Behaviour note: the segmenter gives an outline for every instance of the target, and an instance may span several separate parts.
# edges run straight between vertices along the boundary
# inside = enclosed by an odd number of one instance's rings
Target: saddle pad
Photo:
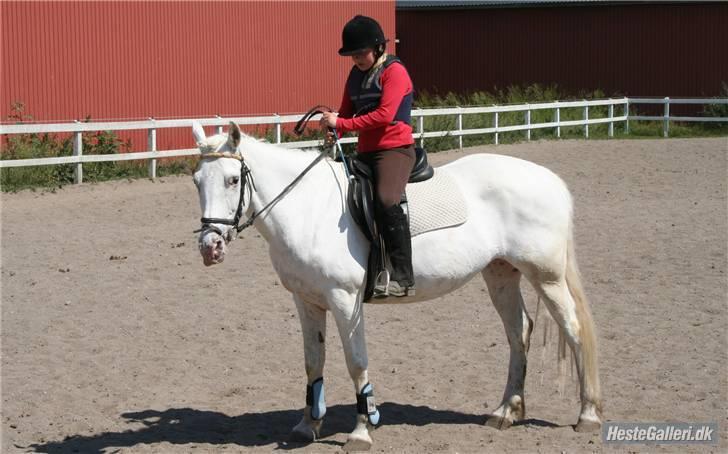
[[[458,185],[450,175],[435,168],[434,176],[430,179],[420,183],[411,183],[406,186],[406,194],[409,214],[411,237],[431,231],[461,225],[466,221],[468,215],[466,202]]]

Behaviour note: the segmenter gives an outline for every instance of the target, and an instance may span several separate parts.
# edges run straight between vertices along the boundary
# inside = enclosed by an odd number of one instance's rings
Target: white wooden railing
[[[663,121],[663,136],[668,138],[669,132],[669,125],[670,121],[685,122],[728,122],[728,118],[724,117],[696,117],[674,116],[670,116],[670,104],[719,104],[724,105],[728,104],[728,98],[697,99],[687,98],[673,98],[666,97],[662,98],[629,98],[629,104],[664,104],[664,110],[663,116],[628,116],[628,120],[626,124],[626,131],[629,132],[629,120],[656,121]]]
[[[494,143],[499,144],[499,134],[514,131],[525,131],[525,138],[530,141],[532,129],[555,128],[557,138],[561,136],[561,127],[583,126],[585,139],[589,137],[589,125],[608,123],[608,137],[614,137],[614,122],[625,122],[625,131],[629,132],[629,121],[663,121],[664,136],[668,137],[670,121],[693,122],[728,122],[728,117],[670,117],[670,104],[728,104],[728,98],[688,99],[653,98],[613,98],[609,99],[509,105],[497,105],[485,107],[459,107],[412,110],[412,117],[417,119],[416,130],[413,135],[423,147],[426,138],[451,136],[459,138],[459,147],[463,148],[463,137],[468,135],[485,134],[494,134]],[[161,120],[150,119],[143,121],[111,122],[81,122],[46,124],[0,124],[0,134],[70,133],[74,135],[72,156],[10,160],[0,160],[0,168],[64,164],[75,164],[75,181],[79,184],[83,179],[83,163],[94,162],[134,160],[149,160],[149,176],[155,178],[158,159],[174,157],[199,155],[199,149],[157,150],[156,136],[158,129],[191,127],[193,119]],[[105,155],[83,155],[82,136],[83,132],[102,131],[121,131],[125,130],[146,130],[148,138],[148,151]],[[307,148],[323,146],[321,140],[282,142],[282,125],[297,122],[303,115],[276,115],[257,117],[210,118],[196,119],[204,126],[215,126],[218,132],[232,120],[240,125],[275,125],[275,142],[289,148]],[[446,131],[424,131],[424,118],[429,116],[457,116],[457,128]],[[493,115],[493,128],[463,129],[463,116],[468,115],[488,115]],[[631,104],[664,104],[664,116],[643,116],[629,115]],[[503,126],[499,124],[500,114],[506,112],[525,112],[523,124]],[[554,110],[553,121],[545,123],[531,123],[531,112],[544,109]],[[561,110],[583,108],[582,119],[561,121]],[[589,107],[608,106],[607,116],[602,118],[589,118]],[[353,143],[357,141],[356,137],[342,138],[341,143]],[[621,115],[615,116],[615,106],[621,107]]]

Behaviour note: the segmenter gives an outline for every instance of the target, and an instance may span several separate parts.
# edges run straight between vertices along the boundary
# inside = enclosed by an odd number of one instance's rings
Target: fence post
[[[78,131],[74,133],[73,151],[73,155],[80,157],[83,155],[83,151],[82,132]],[[83,179],[83,170],[82,163],[78,162],[75,167],[74,174],[74,180],[76,184],[82,183]],[[79,120],[75,120],[76,124],[80,124]]]
[[[495,145],[499,145],[499,135],[498,131],[499,127],[499,112],[495,111],[497,112],[494,112],[494,126],[495,130],[494,141]]]
[[[626,101],[624,109],[624,116],[626,117],[625,124],[625,134],[628,135],[630,131],[629,122],[629,98],[627,98]]]
[[[157,128],[153,127],[148,130],[148,150],[152,152],[157,152],[156,133],[156,129]],[[156,157],[149,160],[149,169],[148,167],[149,174],[150,179],[156,179],[157,161]],[[149,120],[155,122],[154,118],[150,117]]]
[[[531,111],[530,109],[526,111],[526,126],[527,124],[526,135],[527,141],[531,141],[531,127],[530,129],[531,121]]]
[[[418,124],[418,128],[420,135],[420,147],[424,149],[424,117],[420,108],[419,111]]]
[[[460,105],[456,107],[461,111],[459,111],[457,120],[458,130],[461,134],[459,136],[459,149],[463,149],[463,138],[462,134],[463,126],[463,116]]]
[[[589,137],[589,126],[588,122],[589,118],[589,106],[587,105],[585,106],[584,107],[584,122],[585,120],[584,126],[584,130],[585,138],[588,139]]]
[[[612,138],[614,134],[614,125],[613,120],[609,122],[608,137]],[[609,104],[608,109],[608,115],[610,119],[610,120],[613,119],[614,113],[614,106],[613,104]]]
[[[223,127],[222,125],[218,125],[216,128],[216,134],[222,134],[223,132]],[[216,114],[215,117],[220,120],[222,120],[222,117]]]
[[[280,144],[281,142],[281,121],[279,113],[275,113],[275,126],[276,130],[275,132],[276,140],[276,144]]]
[[[669,126],[670,106],[669,97],[665,97],[664,100],[664,110],[663,131],[663,135],[666,139],[667,138],[669,134]]]
[[[560,107],[557,107],[555,113],[555,121],[557,125],[556,128],[556,136],[557,138],[561,138],[560,114]],[[560,102],[557,99],[556,103]]]

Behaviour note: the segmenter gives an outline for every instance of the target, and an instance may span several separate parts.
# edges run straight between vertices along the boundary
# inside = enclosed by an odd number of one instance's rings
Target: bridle
[[[212,152],[201,154],[201,159],[208,159],[229,158],[241,161],[241,170],[239,183],[240,187],[240,195],[237,209],[233,219],[215,218],[208,218],[202,217],[200,220],[202,225],[200,229],[193,232],[211,231],[216,233],[221,236],[224,236],[222,231],[212,224],[220,224],[233,226],[237,234],[254,223],[255,214],[243,224],[239,224],[244,208],[244,200],[246,183],[250,185],[252,191],[257,190],[250,169],[245,162],[241,154],[226,152]]]
[[[259,211],[253,213],[244,223],[240,224],[244,209],[245,186],[249,183],[251,190],[251,200],[253,191],[257,191],[252,174],[242,155],[238,153],[214,151],[200,154],[202,159],[209,159],[228,158],[235,159],[241,162],[241,171],[239,183],[240,187],[240,195],[237,209],[233,219],[215,218],[200,218],[201,228],[192,232],[195,233],[211,231],[225,238],[222,231],[213,224],[230,225],[238,233],[251,226],[257,218],[285,196],[315,165],[326,157],[326,153],[321,153],[287,186],[278,195]],[[318,105],[309,110],[299,121],[293,131],[300,136],[308,123],[314,115],[331,110],[328,106]],[[231,236],[225,240],[229,241],[234,238]]]
[[[202,217],[200,220],[202,225],[200,229],[194,231],[193,233],[212,231],[224,238],[223,232],[212,224],[217,224],[230,225],[238,233],[251,226],[258,217],[273,206],[277,202],[285,196],[315,165],[326,157],[326,153],[321,153],[287,186],[278,195],[259,211],[253,213],[243,224],[239,224],[244,210],[244,201],[245,187],[246,183],[250,184],[251,190],[251,199],[253,191],[257,191],[251,171],[240,154],[227,152],[211,152],[200,155],[204,159],[232,158],[241,161],[240,192],[240,196],[236,213],[233,219],[215,218],[208,218]],[[231,236],[225,241],[229,241],[234,238]]]

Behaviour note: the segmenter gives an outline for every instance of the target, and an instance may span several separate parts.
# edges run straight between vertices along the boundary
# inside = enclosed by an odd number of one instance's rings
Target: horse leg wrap
[[[311,407],[311,418],[315,420],[321,420],[324,416],[326,412],[326,406],[324,396],[323,377],[320,377],[307,387],[306,396],[306,405]]]
[[[371,384],[367,383],[362,389],[360,393],[356,395],[357,401],[357,414],[367,415],[369,423],[374,426],[378,426],[380,422],[380,414],[376,407],[373,391],[373,388]]]

